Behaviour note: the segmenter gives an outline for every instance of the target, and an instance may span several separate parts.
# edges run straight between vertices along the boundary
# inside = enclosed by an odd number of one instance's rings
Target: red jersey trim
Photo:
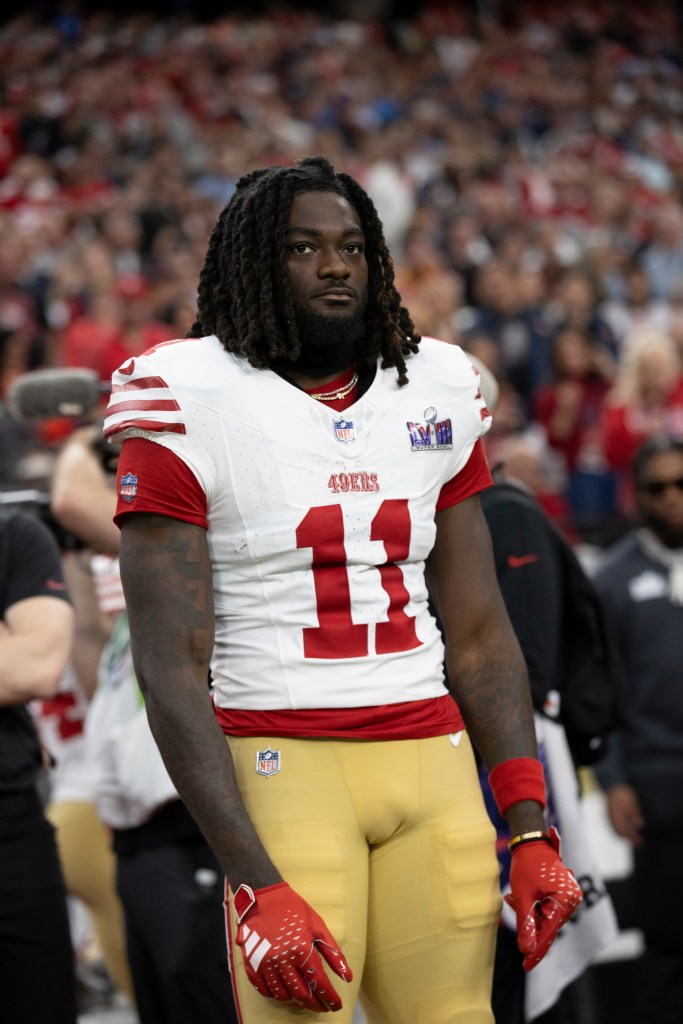
[[[172,421],[166,419],[160,420],[141,419],[134,417],[122,421],[117,418],[119,413],[158,413],[181,412],[181,407],[171,393],[164,379],[159,376],[148,376],[113,385],[107,412],[107,423],[104,430],[104,437],[111,437],[131,428],[143,429],[152,432],[169,432],[185,434],[186,429],[181,419],[176,418]],[[134,360],[130,360],[130,371],[125,367],[120,368],[122,373],[132,372]],[[167,397],[151,396],[151,391],[164,392]]]
[[[117,486],[118,498],[114,521],[119,527],[125,515],[134,512],[147,512],[161,514],[207,528],[207,506],[206,495],[191,469],[172,451],[146,438],[134,438],[124,441],[118,463]],[[121,493],[121,479],[124,475],[135,477],[134,495],[130,498],[130,486],[126,491],[125,499]]]
[[[141,377],[124,384],[114,384],[111,389],[111,393],[113,394],[138,390],[157,389],[167,389],[168,386],[165,380],[159,376],[149,376],[147,377]]]
[[[374,707],[333,709],[311,709],[252,711],[226,709],[213,705],[216,715],[223,732],[228,735],[247,736],[316,737],[379,740],[416,739],[433,737],[463,730],[464,724],[460,710],[449,693],[441,697]]]
[[[481,438],[478,438],[467,462],[460,472],[442,487],[436,506],[437,512],[459,503],[493,484],[491,473],[486,458]]]
[[[182,434],[187,433],[184,424],[176,422],[167,422],[148,420],[144,420],[135,418],[122,422],[118,421],[108,428],[103,431],[103,436],[108,437],[119,433],[127,429],[132,428],[140,429],[152,432],[165,433],[170,432]]]

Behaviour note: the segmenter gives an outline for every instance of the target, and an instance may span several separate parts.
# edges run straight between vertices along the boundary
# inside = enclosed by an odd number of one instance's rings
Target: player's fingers
[[[326,974],[323,968],[321,960],[313,949],[311,955],[301,967],[301,971],[314,997],[327,1009],[334,1011],[341,1009],[342,1001]]]
[[[520,951],[525,954],[531,953],[536,946],[538,927],[538,918],[540,911],[540,906],[538,902],[531,903],[525,911],[512,894],[508,893],[504,897],[505,902],[515,911],[517,928],[517,944]]]
[[[325,1000],[325,996],[319,997],[317,993],[311,986],[299,968],[295,968],[296,976],[289,975],[282,979],[285,986],[289,992],[293,1003],[313,1012],[322,1013],[341,1007],[329,1005]]]
[[[293,998],[288,988],[284,983],[277,971],[271,969],[265,971],[261,976],[267,991],[268,996],[281,1002],[292,1002]]]
[[[539,903],[535,902],[531,907],[526,914],[517,913],[517,944],[520,951],[524,954],[532,954],[535,950],[537,946],[539,921]]]
[[[541,926],[535,943],[533,949],[529,950],[523,961],[523,969],[528,972],[539,963],[544,957],[557,936],[560,926],[556,921],[546,919]]]
[[[559,932],[555,930],[551,932],[546,932],[542,939],[537,942],[534,949],[525,956],[523,962],[523,969],[527,972],[533,969],[544,958]]]
[[[318,997],[308,980],[303,969],[296,965],[292,965],[280,971],[280,981],[288,992],[292,1000],[300,1005],[317,1012],[326,1012],[328,1008]]]
[[[342,1002],[341,998],[325,974],[322,972],[322,979],[317,977],[310,981],[311,991],[311,997],[318,1001],[327,1010],[335,1012],[342,1008]]]
[[[581,900],[573,900],[567,905],[553,896],[548,896],[541,903],[539,909],[539,917],[537,921],[537,938],[534,947],[525,959],[523,966],[527,972],[543,959],[563,925],[573,913]]]
[[[330,942],[325,938],[320,938],[315,940],[315,946],[332,970],[341,978],[347,982],[353,981],[353,973],[345,957],[336,943]]]
[[[306,1004],[308,1008],[314,1007],[317,1012],[336,1012],[342,1008],[342,1001],[331,986],[325,987],[324,986],[319,989],[311,990]]]

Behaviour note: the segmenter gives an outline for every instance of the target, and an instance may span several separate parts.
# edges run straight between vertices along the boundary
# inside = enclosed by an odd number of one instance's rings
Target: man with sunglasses
[[[635,1019],[640,1023],[677,1024],[683,1019],[683,890],[680,879],[683,862],[683,439],[664,438],[646,442],[636,453],[632,469],[640,524],[611,550],[597,575],[597,582],[617,626],[630,684],[630,706],[627,727],[611,738],[607,755],[595,768],[606,794],[609,816],[616,831],[633,845],[637,923],[643,932],[646,947],[639,981]]]

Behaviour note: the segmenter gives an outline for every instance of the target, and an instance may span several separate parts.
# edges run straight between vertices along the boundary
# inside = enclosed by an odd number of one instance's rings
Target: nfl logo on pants
[[[256,772],[266,777],[269,777],[280,772],[281,760],[280,751],[273,751],[269,746],[263,751],[257,751],[256,762]]]

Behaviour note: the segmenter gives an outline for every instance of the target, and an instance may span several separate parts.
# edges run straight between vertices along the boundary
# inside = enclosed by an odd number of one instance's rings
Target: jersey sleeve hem
[[[461,502],[494,484],[484,451],[483,443],[479,437],[475,442],[469,458],[461,470],[442,487],[436,506],[436,513]]]

